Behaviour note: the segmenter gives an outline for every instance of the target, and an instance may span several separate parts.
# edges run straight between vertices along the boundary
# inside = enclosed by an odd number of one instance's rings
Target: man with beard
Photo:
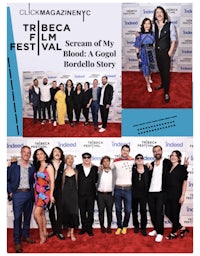
[[[106,129],[108,117],[109,111],[113,97],[113,86],[110,84],[108,84],[108,78],[107,76],[103,76],[102,79],[102,85],[100,97],[100,112],[102,121],[102,125],[99,125],[99,132],[104,132]]]
[[[162,156],[162,147],[159,145],[155,145],[153,148],[153,154],[155,158],[154,162],[151,163],[151,164],[153,168],[151,172],[150,170],[150,184],[148,196],[148,202],[151,219],[154,228],[155,229],[147,234],[150,236],[156,236],[155,241],[157,242],[161,242],[163,237],[164,227],[164,197],[165,181],[165,177],[167,172],[171,167],[171,161],[168,159],[163,159]]]
[[[51,112],[50,108],[51,102],[51,96],[50,91],[51,85],[48,84],[48,80],[47,78],[43,78],[43,83],[40,87],[40,91],[41,91],[40,97],[42,113],[42,119],[43,119],[41,123],[42,125],[46,123],[46,109],[47,109],[49,121],[50,124],[51,122]]]

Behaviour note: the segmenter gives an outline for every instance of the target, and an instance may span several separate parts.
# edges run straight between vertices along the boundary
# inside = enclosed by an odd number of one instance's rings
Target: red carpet
[[[146,83],[143,76],[141,72],[126,72],[122,72],[122,107],[125,108],[192,108],[192,73],[183,73],[171,72],[170,76],[171,76],[170,90],[169,93],[171,98],[169,103],[165,103],[164,98],[164,93],[163,89],[157,91],[153,89],[160,84],[160,77],[158,73],[152,74],[152,78],[153,82],[152,86],[153,92],[149,93],[146,88]]]
[[[31,237],[36,240],[36,244],[28,244],[24,242],[22,244],[24,254],[25,253],[193,253],[193,229],[189,227],[190,231],[184,238],[177,237],[179,238],[172,240],[166,240],[164,236],[162,243],[157,243],[153,240],[156,238],[147,236],[145,237],[140,233],[134,234],[132,228],[128,230],[128,235],[120,235],[116,236],[114,233],[116,229],[114,229],[112,234],[102,234],[99,229],[94,229],[94,236],[89,238],[88,234],[81,235],[77,234],[79,230],[75,231],[77,240],[73,242],[68,238],[65,240],[60,240],[56,237],[49,238],[45,244],[41,245],[39,243],[39,234],[37,229],[31,229]],[[7,250],[9,254],[15,252],[15,248],[13,240],[13,230],[8,228],[7,233]],[[165,229],[165,237],[170,231],[170,229]],[[64,230],[64,235],[66,235],[66,230]],[[152,230],[151,228],[146,231]]]
[[[101,133],[97,130],[95,132],[94,127],[91,123],[87,126],[84,126],[82,121],[76,126],[72,127],[68,124],[62,125],[57,125],[55,128],[53,125],[53,121],[52,123],[48,123],[48,121],[45,125],[41,125],[39,121],[38,120],[36,124],[33,124],[33,119],[31,118],[23,118],[23,136],[26,137],[121,137],[121,123],[109,123],[108,122],[107,127],[105,132]]]

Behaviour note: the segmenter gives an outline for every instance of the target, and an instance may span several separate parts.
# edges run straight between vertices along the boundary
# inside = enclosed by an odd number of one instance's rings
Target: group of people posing
[[[34,125],[36,122],[38,117],[43,126],[46,122],[46,112],[48,116],[49,123],[51,123],[51,118],[53,114],[53,125],[64,125],[67,116],[70,126],[72,127],[79,124],[80,117],[82,112],[85,119],[84,124],[86,127],[89,123],[89,110],[91,107],[92,118],[94,129],[100,132],[104,132],[106,130],[108,118],[109,110],[112,102],[114,89],[112,85],[108,83],[108,79],[107,76],[102,76],[102,86],[100,87],[97,79],[93,79],[93,85],[90,89],[90,82],[85,82],[83,86],[82,83],[78,83],[74,89],[73,81],[70,79],[68,79],[65,85],[61,82],[57,87],[57,81],[53,81],[52,84],[48,84],[48,79],[43,77],[43,84],[39,85],[38,83],[38,79],[33,79],[33,85],[29,89],[29,101],[33,108],[33,113]],[[99,108],[100,110],[102,125],[98,124],[98,118]],[[73,122],[74,115],[75,113],[75,122]]]
[[[164,89],[164,99],[167,104],[170,100],[169,92],[170,80],[170,61],[171,57],[174,52],[176,44],[176,33],[175,26],[170,21],[167,13],[163,7],[159,6],[154,10],[153,22],[148,18],[144,18],[142,22],[140,32],[136,32],[136,39],[134,45],[136,49],[136,53],[138,60],[140,69],[143,74],[145,79],[148,92],[152,93],[152,89],[151,85],[153,82],[151,78],[151,73],[159,71],[161,80],[161,85],[155,87],[155,90]]]
[[[95,200],[97,200],[99,221],[102,233],[112,234],[113,206],[115,204],[117,224],[116,235],[127,234],[131,212],[133,220],[134,233],[138,233],[140,229],[143,236],[147,235],[146,229],[147,223],[147,203],[148,205],[151,219],[154,230],[148,233],[149,236],[155,236],[155,242],[161,242],[163,238],[164,228],[164,214],[168,217],[172,224],[172,229],[170,234],[166,238],[170,240],[176,238],[179,234],[182,238],[189,230],[179,222],[179,217],[181,206],[184,202],[187,184],[188,172],[187,173],[188,159],[185,159],[184,165],[181,165],[181,152],[177,150],[172,151],[169,159],[163,158],[162,153],[162,148],[159,144],[153,147],[153,154],[155,159],[152,163],[144,164],[144,158],[142,154],[137,154],[134,158],[130,156],[130,146],[126,144],[121,147],[121,156],[113,160],[108,156],[103,156],[98,167],[92,163],[92,156],[89,152],[82,153],[82,163],[75,165],[73,155],[69,154],[64,156],[63,150],[59,147],[53,147],[49,157],[43,148],[36,149],[33,154],[33,163],[30,162],[31,152],[30,147],[25,145],[21,149],[21,158],[18,160],[8,161],[7,180],[7,189],[9,200],[13,201],[14,225],[14,240],[16,247],[16,252],[22,252],[22,241],[30,243],[36,243],[30,236],[30,221],[34,204],[33,214],[39,230],[40,243],[44,244],[49,237],[56,236],[64,241],[63,229],[67,229],[67,235],[72,241],[76,241],[75,231],[81,223],[80,235],[87,233],[90,237],[94,235],[93,225]],[[48,208],[52,230],[51,234],[47,232],[45,212]],[[106,208],[107,221],[104,220],[104,212]],[[140,213],[140,220],[138,217],[138,205]]]

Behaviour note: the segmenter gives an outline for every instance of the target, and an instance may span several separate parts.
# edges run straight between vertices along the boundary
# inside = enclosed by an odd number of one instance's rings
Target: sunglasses
[[[84,156],[83,159],[90,159],[92,157],[86,156]]]
[[[136,157],[136,160],[142,159],[143,161],[143,157]]]

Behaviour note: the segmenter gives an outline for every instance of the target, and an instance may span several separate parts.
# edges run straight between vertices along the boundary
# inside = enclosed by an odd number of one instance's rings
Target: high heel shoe
[[[76,237],[72,235],[71,234],[71,239],[72,241],[76,241]]]
[[[165,238],[169,240],[176,239],[177,238],[177,234],[175,233],[171,233]]]
[[[189,232],[189,229],[187,228],[180,230],[180,237],[183,238],[184,237],[186,232],[190,233]]]

